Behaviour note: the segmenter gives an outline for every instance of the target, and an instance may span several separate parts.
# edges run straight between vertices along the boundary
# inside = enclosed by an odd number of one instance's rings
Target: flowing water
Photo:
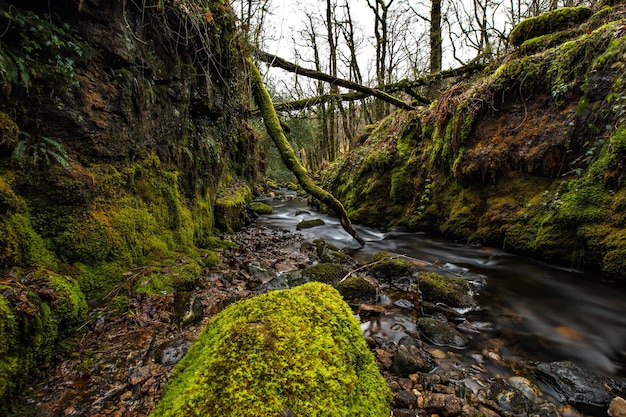
[[[409,256],[441,266],[469,280],[484,283],[480,296],[480,302],[483,312],[477,322],[487,320],[497,329],[499,336],[507,339],[505,353],[522,360],[539,361],[570,360],[589,369],[610,375],[626,376],[626,300],[624,288],[601,282],[595,276],[588,276],[577,270],[551,265],[491,248],[460,244],[425,235],[401,231],[384,231],[356,225],[356,228],[367,244],[362,248],[341,228],[338,219],[315,211],[306,201],[298,198],[276,199],[267,198],[262,200],[274,208],[273,214],[259,217],[257,225],[293,231],[302,219],[321,218],[327,224],[302,231],[309,238],[320,238],[346,251],[360,262],[368,262],[374,252],[383,250]],[[412,318],[399,312],[384,318],[395,322],[386,329],[393,333],[392,327],[408,329],[412,326]],[[364,331],[374,332],[373,323],[364,326]],[[470,348],[467,355],[473,354]]]

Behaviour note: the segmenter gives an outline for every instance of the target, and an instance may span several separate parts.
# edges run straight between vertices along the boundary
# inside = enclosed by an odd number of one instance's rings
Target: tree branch
[[[271,66],[277,67],[296,74],[323,81],[342,87],[357,91],[383,100],[405,110],[413,110],[414,107],[395,97],[381,90],[368,87],[343,79],[331,76],[327,74],[317,71],[301,67],[295,64],[269,53],[257,50],[257,58]]]
[[[416,80],[409,80],[405,79],[398,82],[377,87],[377,90],[392,93],[398,91],[404,91],[420,103],[428,105],[432,100],[426,97],[421,96],[413,90],[415,87],[427,86],[445,79],[460,76],[477,72],[485,68],[485,64],[477,61],[472,61],[467,65],[457,68],[426,75]],[[355,101],[364,99],[372,95],[365,92],[355,92],[337,95],[326,94],[308,98],[274,103],[275,111],[295,111],[305,109],[320,104],[325,103],[338,98],[343,101]]]

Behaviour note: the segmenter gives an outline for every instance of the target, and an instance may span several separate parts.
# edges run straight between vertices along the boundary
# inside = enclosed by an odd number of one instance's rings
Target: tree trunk
[[[398,98],[377,89],[369,88],[347,80],[331,76],[327,74],[317,71],[301,67],[284,59],[262,51],[257,51],[257,55],[260,60],[272,66],[280,68],[297,74],[331,83],[346,88],[365,93],[385,101],[405,110],[414,110],[414,107],[404,102]]]
[[[441,0],[432,0],[430,18],[430,73],[432,74],[440,72],[442,67],[442,44],[441,21]]]
[[[248,58],[248,64],[251,77],[252,91],[255,101],[260,110],[262,116],[268,133],[278,149],[282,160],[285,165],[296,177],[303,189],[326,205],[332,209],[339,218],[342,226],[362,247],[365,242],[354,228],[341,202],[328,192],[317,186],[309,176],[305,168],[300,164],[283,131],[269,95],[265,87],[260,73],[252,59]]]

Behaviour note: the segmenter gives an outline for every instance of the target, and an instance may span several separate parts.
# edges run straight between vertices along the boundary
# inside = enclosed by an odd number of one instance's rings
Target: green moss
[[[220,196],[215,203],[215,226],[221,231],[227,233],[231,233],[241,227],[247,203],[251,200],[252,196],[250,188],[246,185],[239,185],[222,191]]]
[[[305,268],[301,273],[303,277],[310,281],[314,281],[334,285],[340,281],[348,272],[348,270],[339,264],[333,263],[321,263]]]
[[[512,45],[519,46],[525,41],[532,38],[565,29],[583,22],[593,15],[593,11],[588,6],[582,6],[578,7],[564,7],[551,11],[547,12],[535,17],[528,18],[520,22],[511,32],[509,39]]]
[[[449,276],[445,276],[435,272],[427,272],[421,271],[417,278],[417,283],[424,299],[430,302],[440,302],[455,307],[466,307],[471,305],[471,299],[468,294],[469,292],[469,285],[467,281],[461,278]]]
[[[362,336],[359,326],[350,309],[335,290],[325,284],[311,283],[290,290],[276,291],[231,305],[215,317],[207,326],[181,362],[177,366],[160,402],[150,415],[154,417],[186,415],[277,417],[288,410],[296,416],[388,416],[390,395],[388,386],[380,374]]]
[[[296,226],[296,230],[299,230],[311,228],[320,226],[325,225],[325,222],[321,219],[307,219],[299,222]]]
[[[149,267],[143,277],[138,279],[133,289],[135,293],[161,294],[172,293],[178,291],[182,291],[193,290],[199,282],[202,272],[202,267],[194,260],[178,257],[170,263],[163,263],[163,267]]]
[[[107,294],[113,287],[121,283],[125,280],[125,275],[128,269],[115,262],[107,262],[96,265],[89,265],[80,262],[73,264],[76,270],[75,274],[82,290],[88,300],[96,300]]]
[[[87,304],[76,282],[67,277],[40,268],[29,272],[19,280],[25,284],[10,281],[0,286],[2,293],[0,297],[0,412],[6,412],[19,396],[19,390],[27,379],[31,371],[50,359],[60,337],[70,335],[81,325],[85,323],[87,316]]]
[[[381,251],[374,254],[372,257],[373,264],[370,269],[371,273],[377,278],[390,279],[392,280],[398,278],[412,275],[414,271],[413,264],[407,260],[397,256],[388,252]]]
[[[122,316],[129,311],[129,306],[130,300],[128,296],[122,296],[117,296],[112,299],[107,305],[106,310],[107,316],[113,318],[117,318]]]
[[[261,202],[253,202],[251,203],[250,204],[251,208],[258,214],[265,215],[271,214],[273,212],[273,208],[269,205],[265,203]]]

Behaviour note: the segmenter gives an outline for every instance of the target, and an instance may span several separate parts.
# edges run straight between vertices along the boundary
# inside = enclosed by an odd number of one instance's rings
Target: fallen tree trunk
[[[264,85],[260,72],[252,60],[248,58],[248,64],[251,77],[252,89],[252,93],[255,101],[261,113],[266,129],[279,151],[282,160],[285,165],[295,176],[302,188],[310,194],[332,209],[339,218],[342,226],[362,247],[365,242],[354,228],[341,202],[332,195],[315,184],[297,158],[286,137],[282,129],[276,112],[274,108],[270,97]]]
[[[410,80],[404,79],[396,83],[388,84],[380,86],[372,90],[380,91],[386,93],[392,93],[398,91],[403,91],[415,99],[421,104],[428,105],[433,101],[429,98],[421,96],[414,91],[413,88],[424,86],[428,86],[448,78],[458,77],[480,71],[485,68],[485,64],[478,62],[472,62],[462,67],[443,71],[433,74],[428,74],[415,80]],[[374,95],[365,91],[359,91],[357,92],[348,93],[337,95],[327,94],[303,99],[274,103],[274,106],[277,111],[295,111],[304,109],[339,98],[341,101],[357,101]],[[304,75],[298,71],[298,74]]]
[[[368,87],[343,79],[331,76],[321,72],[301,67],[284,59],[262,51],[257,51],[258,58],[271,66],[277,67],[285,70],[291,72],[326,82],[373,96],[405,110],[413,110],[414,107],[395,97],[381,90]]]

